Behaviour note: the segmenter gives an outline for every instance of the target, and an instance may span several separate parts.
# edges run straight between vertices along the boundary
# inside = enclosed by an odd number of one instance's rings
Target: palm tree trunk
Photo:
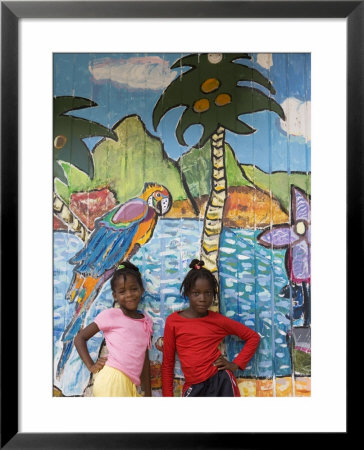
[[[54,215],[58,218],[72,231],[80,238],[85,242],[87,241],[90,234],[90,231],[81,221],[70,209],[62,199],[55,193],[53,195],[53,211]]]
[[[201,258],[205,263],[205,267],[212,271],[219,282],[218,271],[218,259],[221,233],[223,225],[223,215],[225,203],[227,195],[227,183],[225,167],[225,128],[219,127],[211,138],[212,165],[211,184],[211,192],[207,203],[204,220],[203,228],[203,232],[201,244]],[[219,301],[217,298],[211,309],[219,311]]]

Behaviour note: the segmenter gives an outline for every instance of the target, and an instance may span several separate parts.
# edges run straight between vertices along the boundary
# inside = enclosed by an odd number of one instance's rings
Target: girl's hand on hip
[[[89,369],[91,373],[92,372],[94,374],[98,373],[104,366],[107,360],[107,357],[101,357],[95,362],[97,363],[93,364]]]
[[[229,370],[233,372],[239,368],[240,367],[236,364],[232,362],[230,362],[221,355],[213,364],[215,366],[219,369],[217,370]]]

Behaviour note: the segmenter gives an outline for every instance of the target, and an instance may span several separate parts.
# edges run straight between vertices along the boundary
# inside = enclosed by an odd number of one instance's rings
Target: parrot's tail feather
[[[99,283],[100,278],[87,277],[83,281],[82,285],[81,285],[77,294],[77,301],[78,305],[76,305],[76,313],[78,314],[84,310],[84,307],[88,309],[94,299],[96,298],[103,283]]]
[[[66,298],[71,302],[77,302],[76,311],[79,311],[88,300],[90,296],[94,299],[103,284],[103,277],[99,277],[95,278],[90,276],[85,277],[81,274],[75,272],[72,280],[68,289],[66,293]],[[92,295],[96,288],[96,295]]]
[[[76,283],[73,285],[77,287],[75,292],[70,292],[71,301],[75,301],[75,310],[72,318],[66,327],[62,335],[61,339],[63,342],[63,348],[61,356],[58,363],[56,374],[57,378],[60,377],[71,354],[73,347],[74,338],[81,328],[82,328],[86,314],[93,301],[97,296],[103,284],[103,277],[95,279],[91,277],[83,278],[80,274],[75,274]]]
[[[64,341],[62,352],[57,366],[56,375],[57,379],[59,379],[63,372],[66,363],[70,356],[71,352],[73,348],[73,339],[72,339],[65,342]]]
[[[66,293],[66,298],[70,303],[74,301],[79,292],[84,280],[83,276],[76,272],[75,271],[72,280]]]
[[[104,272],[104,274],[100,277],[96,278],[90,277],[92,276],[85,277],[81,274],[75,272],[71,283],[66,295],[69,300],[75,303],[75,310],[72,318],[66,327],[62,335],[61,339],[63,342],[63,350],[58,364],[56,373],[58,378],[62,374],[65,365],[70,356],[73,346],[73,342],[74,338],[81,328],[82,328],[87,312],[95,299],[98,295],[104,284],[113,274],[116,269],[112,268]]]
[[[65,329],[62,336],[61,340],[66,341],[70,339],[73,339],[82,326],[84,318],[87,312],[103,286],[105,280],[104,276],[99,278],[94,278],[90,277],[84,278],[81,275],[77,274],[75,275],[81,279],[81,282],[77,282],[78,287],[76,292],[70,292],[70,297],[75,303],[75,310],[72,318]]]

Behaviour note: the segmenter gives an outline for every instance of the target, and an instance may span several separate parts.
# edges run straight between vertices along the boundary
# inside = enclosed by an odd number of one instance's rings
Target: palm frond
[[[182,115],[177,125],[176,130],[176,135],[177,139],[180,144],[185,146],[187,145],[183,137],[185,132],[191,125],[195,124],[199,120],[197,119],[196,118],[196,113],[191,109],[186,109]]]
[[[54,136],[58,136],[59,134],[71,136],[71,139],[75,141],[89,137],[93,137],[97,136],[104,137],[108,137],[116,141],[117,137],[114,131],[96,122],[88,120],[83,118],[77,117],[70,115],[62,115],[55,118],[54,123]]]
[[[67,176],[66,178],[65,173],[63,169],[60,165],[60,163],[56,160],[54,160],[53,167],[53,178],[57,178],[61,181],[67,185],[68,183]]]
[[[171,66],[171,69],[175,69],[181,67],[188,66],[194,68],[196,68],[200,63],[201,54],[192,54],[187,56],[186,56],[179,59]]]
[[[265,87],[274,95],[276,92],[270,81],[257,70],[251,67],[245,66],[241,64],[232,64],[231,69],[231,76],[235,78],[236,83],[240,81],[245,82],[249,82],[256,83]]]
[[[172,65],[172,69],[187,67],[192,68],[183,73],[166,88],[156,105],[153,112],[153,125],[156,130],[162,118],[169,110],[181,106],[187,107],[176,127],[176,138],[181,145],[186,145],[183,135],[188,127],[194,124],[201,124],[205,129],[198,145],[202,145],[206,142],[208,133],[212,133],[221,125],[239,134],[250,134],[254,132],[253,128],[238,119],[239,115],[267,110],[277,113],[284,120],[285,116],[282,108],[275,100],[253,85],[267,89],[269,93],[274,95],[276,91],[269,80],[255,68],[234,61],[241,59],[252,59],[247,53],[238,53],[224,54],[213,60],[206,54],[192,54],[181,58]],[[240,81],[246,85],[239,85]]]
[[[175,107],[184,106],[188,107],[193,105],[193,103],[201,94],[199,88],[198,73],[191,75],[183,74],[172,82],[164,91],[158,101],[153,111],[153,128],[156,130],[160,121],[167,112]]]
[[[91,153],[86,145],[82,140],[77,146],[77,152],[71,145],[67,145],[58,151],[55,160],[67,162],[71,164],[79,169],[84,172],[92,179],[94,175],[94,170],[93,159]]]
[[[97,106],[94,101],[80,97],[62,96],[53,98],[53,129],[54,147],[53,152],[54,162],[53,169],[54,177],[67,184],[67,179],[62,168],[57,161],[64,161],[73,165],[84,172],[92,179],[95,172],[91,153],[82,139],[90,137],[107,137],[116,141],[117,137],[114,131],[96,122],[65,113],[85,108]],[[57,141],[62,143],[58,146]]]
[[[85,108],[97,106],[97,103],[91,100],[81,97],[65,96],[53,97],[53,107],[54,115],[56,116],[67,113],[67,112]]]
[[[166,113],[170,110],[176,107],[183,106],[190,106],[183,101],[183,89],[181,89],[179,83],[181,82],[177,79],[172,82],[162,94],[154,108],[152,116],[153,126],[155,130],[156,130],[161,120]]]
[[[250,55],[247,53],[227,53],[229,54],[224,54],[225,57],[227,62],[234,62],[240,59],[246,59],[250,60],[252,59]]]
[[[240,120],[236,117],[234,117],[230,115],[226,115],[226,116],[221,124],[222,126],[232,132],[243,135],[253,134],[256,130]]]
[[[204,129],[203,134],[200,139],[197,145],[197,147],[203,147],[207,141],[212,135],[216,130],[218,126],[219,125],[213,122],[204,122],[206,123],[201,122],[200,124],[202,125]]]
[[[269,97],[259,90],[258,89],[244,86],[238,86],[234,91],[235,110],[238,115],[257,112],[265,110],[269,110],[275,112],[280,116],[282,120],[285,120],[285,116],[284,112],[282,108],[273,98]]]

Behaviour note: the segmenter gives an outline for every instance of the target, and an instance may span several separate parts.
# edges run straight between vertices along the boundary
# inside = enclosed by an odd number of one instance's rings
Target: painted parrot
[[[75,311],[61,338],[63,342],[63,350],[57,366],[57,377],[61,374],[72,350],[74,337],[83,324],[84,319],[88,310],[104,284],[113,274],[120,261],[129,259],[145,244],[151,239],[159,216],[166,214],[170,209],[172,202],[171,194],[164,186],[152,183],[146,183],[140,196],[129,200],[125,203],[117,206],[103,216],[96,220],[95,227],[86,244],[69,262],[75,266],[73,277],[65,297],[71,302],[75,302]]]

